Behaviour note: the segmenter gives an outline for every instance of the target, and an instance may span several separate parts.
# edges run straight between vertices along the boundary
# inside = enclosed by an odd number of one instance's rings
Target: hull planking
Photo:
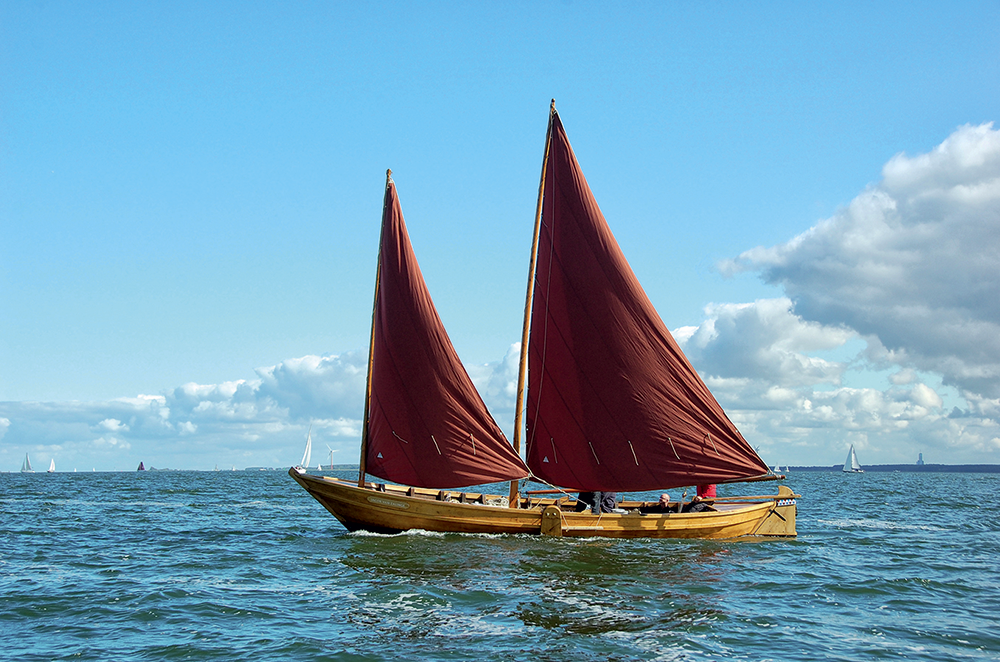
[[[716,511],[697,513],[639,513],[637,501],[620,504],[629,514],[574,512],[575,499],[567,497],[556,499],[521,499],[521,508],[508,508],[505,496],[368,483],[363,489],[351,481],[298,473],[290,469],[290,476],[351,531],[362,530],[380,533],[394,533],[414,529],[438,532],[545,535],[561,537],[669,538],[726,539],[747,536],[795,537],[796,497],[789,488],[780,485],[778,496],[722,499],[716,502]]]

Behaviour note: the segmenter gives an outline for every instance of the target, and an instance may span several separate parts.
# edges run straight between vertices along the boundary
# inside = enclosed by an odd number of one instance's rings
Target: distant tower
[[[922,453],[919,453],[918,456],[917,466],[923,466],[924,462],[922,457]]]

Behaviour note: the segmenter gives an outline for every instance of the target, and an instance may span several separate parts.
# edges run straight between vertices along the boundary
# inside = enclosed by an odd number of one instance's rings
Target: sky
[[[297,463],[311,425],[315,460],[357,463],[384,175],[391,167],[416,255],[453,343],[500,426],[510,435],[524,293],[549,100],[555,101],[583,171],[621,247],[664,321],[738,427],[769,465],[834,465],[855,445],[861,464],[908,463],[1000,463],[1000,125],[1000,3],[822,3],[538,2],[527,3],[25,2],[0,3],[0,471],[17,471],[26,452],[38,468],[81,469],[280,467]]]

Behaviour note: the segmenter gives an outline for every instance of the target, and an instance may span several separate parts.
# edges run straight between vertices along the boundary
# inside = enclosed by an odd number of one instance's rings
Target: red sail
[[[421,487],[450,488],[523,478],[528,473],[525,465],[515,453],[487,409],[459,359],[435,309],[409,241],[394,183],[387,181],[382,224],[381,251],[373,329],[371,390],[366,458],[366,472],[390,481]]]
[[[768,468],[740,434],[677,345],[641,287],[610,230],[576,160],[558,115],[553,111],[549,160],[546,172],[530,331],[526,458],[534,475],[564,488],[591,491],[641,491],[694,484],[722,482],[766,474]]]

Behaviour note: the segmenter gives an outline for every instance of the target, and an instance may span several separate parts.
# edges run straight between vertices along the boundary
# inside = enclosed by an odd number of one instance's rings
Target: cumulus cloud
[[[129,426],[114,418],[108,418],[103,420],[94,427],[98,429],[111,432],[128,431]]]
[[[499,361],[467,367],[469,375],[491,413],[509,439],[512,433],[521,343],[510,344],[503,358]]]
[[[702,325],[678,330],[678,339],[748,437],[757,436],[765,447],[796,446],[817,448],[849,445],[878,452],[887,461],[903,449],[940,450],[949,461],[985,461],[975,454],[1000,451],[1000,152],[1000,132],[988,124],[961,127],[928,154],[894,156],[883,168],[881,178],[834,215],[782,245],[754,248],[719,266],[723,273],[756,272],[767,282],[782,287],[788,298],[708,308]],[[843,385],[845,374],[886,370],[885,388],[850,388]],[[955,388],[966,405],[946,411],[941,389]],[[815,353],[840,346],[841,362],[818,359]],[[861,352],[847,352],[845,342],[864,343]]]
[[[861,193],[845,209],[788,242],[771,248],[756,247],[721,265],[723,272],[756,271],[767,282],[781,286],[794,303],[794,312],[804,319],[827,326],[846,327],[871,340],[870,360],[940,374],[945,382],[979,398],[1000,397],[1000,133],[990,124],[961,127],[931,152],[915,156],[896,155],[883,167],[882,180]]]
[[[807,322],[792,312],[792,302],[786,298],[760,301],[750,304],[731,304],[711,305],[706,310],[707,319],[698,327],[684,327],[674,334],[691,360],[703,374],[736,378],[755,378],[783,387],[828,383],[839,384],[846,365],[811,356],[806,352],[838,348],[856,334],[846,328],[824,326],[815,322]]]
[[[349,352],[341,355],[311,356],[287,360],[273,367],[257,370],[260,380],[255,386],[257,397],[270,399],[275,405],[284,409],[295,419],[324,418],[332,415],[344,415],[350,412],[359,417],[362,408],[367,370],[367,353]]]
[[[293,463],[303,444],[307,427],[312,424],[314,441],[356,450],[360,436],[366,357],[354,352],[341,355],[300,357],[257,371],[259,379],[207,384],[187,383],[161,395],[144,395],[101,402],[67,402],[59,403],[13,402],[0,403],[0,439],[0,461],[10,462],[27,450],[45,456],[58,453],[68,461],[59,463],[66,467],[73,457],[88,465],[133,469],[140,459],[153,466],[191,467],[191,463],[281,466]]]
[[[782,298],[743,304],[712,305],[706,308],[706,318],[698,327],[683,327],[673,334],[736,425],[766,459],[821,465],[836,459],[852,444],[879,462],[911,462],[919,451],[954,462],[984,461],[977,454],[1000,450],[995,420],[987,416],[945,410],[943,397],[912,368],[891,375],[884,389],[844,386],[845,375],[863,370],[865,349],[850,351],[847,343],[860,341],[858,335],[843,326],[829,326],[797,316],[789,299]],[[811,355],[837,349],[848,356],[847,361],[833,361]],[[990,411],[990,401],[981,399],[976,402],[982,412]]]

